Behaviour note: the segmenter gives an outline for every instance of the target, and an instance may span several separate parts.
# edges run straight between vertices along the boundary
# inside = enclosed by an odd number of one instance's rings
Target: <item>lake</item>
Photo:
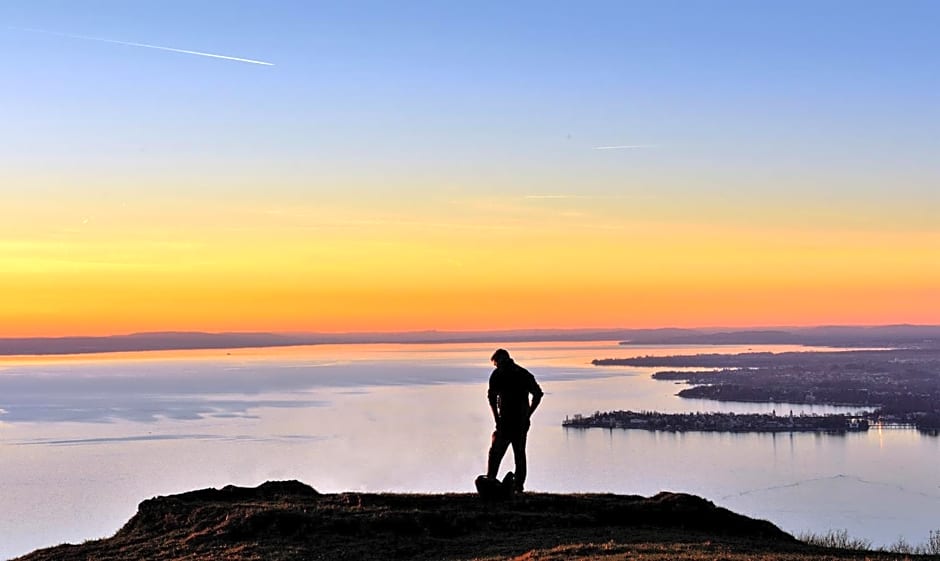
[[[283,348],[131,353],[58,357],[5,357],[0,364],[0,560],[63,542],[77,542],[111,535],[135,513],[138,502],[153,496],[231,484],[253,486],[270,479],[300,479],[320,491],[473,492],[473,479],[484,470],[492,423],[485,395],[493,344],[437,344],[433,345],[327,345]],[[805,405],[725,403],[677,398],[677,384],[650,379],[653,368],[592,366],[594,358],[722,352],[811,350],[794,346],[620,347],[616,342],[518,343],[507,346],[517,361],[535,374],[546,393],[529,435],[529,491],[600,492],[651,495],[663,490],[697,494],[742,514],[769,520],[791,533],[846,528],[852,536],[871,539],[876,545],[893,543],[900,535],[917,544],[940,526],[940,439],[908,429],[879,429],[842,435],[807,433],[785,434],[672,433],[631,430],[565,429],[560,425],[566,416],[610,409],[806,413],[849,412],[851,408]],[[509,452],[500,473],[512,469]]]

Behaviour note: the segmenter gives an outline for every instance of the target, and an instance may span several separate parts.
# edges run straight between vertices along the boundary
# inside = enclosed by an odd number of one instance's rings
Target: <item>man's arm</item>
[[[541,402],[544,393],[537,382],[534,377],[530,373],[531,382],[531,386],[529,391],[532,395],[532,400],[530,405],[529,414],[530,418],[535,411]]]
[[[493,376],[491,376],[489,382],[489,386],[487,394],[488,401],[494,418],[494,422],[498,425],[499,421],[498,402],[498,392],[494,387],[494,383]]]

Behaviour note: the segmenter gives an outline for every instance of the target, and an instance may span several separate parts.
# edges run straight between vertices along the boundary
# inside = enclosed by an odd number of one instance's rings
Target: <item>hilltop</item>
[[[552,560],[569,559],[636,560],[763,559],[804,560],[840,559],[890,559],[897,555],[826,550],[801,543],[769,522],[747,518],[692,495],[664,492],[650,498],[607,494],[568,495],[528,493],[509,502],[488,505],[472,494],[427,495],[347,493],[323,495],[301,482],[267,482],[254,489],[230,486],[150,499],[141,503],[137,514],[111,538],[43,549],[21,557],[18,561],[199,560],[415,559],[482,560],[514,558]]]

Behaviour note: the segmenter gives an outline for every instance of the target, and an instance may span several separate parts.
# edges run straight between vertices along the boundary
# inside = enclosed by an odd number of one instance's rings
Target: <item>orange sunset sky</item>
[[[690,2],[675,10],[616,3],[542,10],[521,3],[497,17],[450,5],[357,14],[337,7],[315,15],[290,2],[275,9],[239,5],[228,29],[197,7],[184,23],[152,5],[137,6],[143,13],[93,14],[20,6],[5,16],[19,27],[0,32],[3,51],[21,53],[8,61],[9,86],[0,91],[0,106],[10,109],[0,157],[0,336],[98,335],[157,330],[280,331],[463,330],[525,328],[940,323],[940,215],[936,86],[936,36],[917,16],[917,5],[865,7],[848,19],[833,5],[788,9],[744,2],[723,15]],[[90,36],[268,61],[265,65],[104,42]]]

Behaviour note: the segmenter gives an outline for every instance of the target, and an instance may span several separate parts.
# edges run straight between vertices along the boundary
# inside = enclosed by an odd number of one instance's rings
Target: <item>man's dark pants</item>
[[[519,427],[499,428],[493,433],[491,447],[489,451],[487,476],[493,478],[497,477],[500,463],[510,445],[513,449],[515,467],[514,476],[516,490],[522,490],[525,482],[527,471],[525,450],[527,434],[529,425]]]

